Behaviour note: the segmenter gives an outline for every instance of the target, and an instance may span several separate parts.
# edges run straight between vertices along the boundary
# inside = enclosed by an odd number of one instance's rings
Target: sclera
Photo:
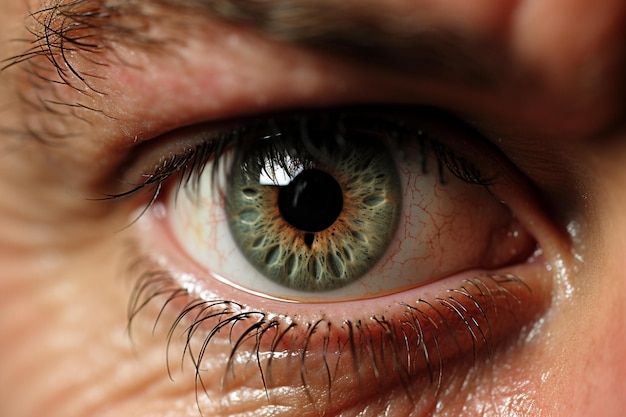
[[[508,207],[481,185],[468,183],[458,178],[443,166],[432,150],[425,157],[427,170],[423,171],[421,148],[417,143],[405,143],[402,149],[395,152],[403,189],[400,223],[390,244],[382,258],[359,280],[336,290],[317,292],[297,291],[278,284],[268,279],[246,260],[231,235],[226,219],[221,183],[224,179],[210,177],[216,171],[221,177],[226,172],[206,167],[196,186],[168,196],[169,225],[180,247],[209,274],[227,284],[250,293],[274,299],[303,302],[320,302],[363,299],[383,296],[419,286],[458,272],[475,269],[494,269],[529,256],[534,249],[534,240],[519,223]],[[227,155],[227,160],[232,162],[232,155]]]

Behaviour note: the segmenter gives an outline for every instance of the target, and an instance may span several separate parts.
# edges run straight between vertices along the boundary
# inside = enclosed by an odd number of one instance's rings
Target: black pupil
[[[330,174],[318,169],[308,169],[297,175],[290,184],[280,189],[278,199],[279,209],[284,219],[292,226],[302,231],[309,232],[318,232],[326,229],[332,225],[338,217],[343,207],[343,196],[341,188],[338,183]]]

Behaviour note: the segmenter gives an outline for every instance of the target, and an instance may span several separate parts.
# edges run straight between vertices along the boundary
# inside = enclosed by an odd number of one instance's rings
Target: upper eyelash
[[[446,184],[444,168],[463,182],[487,187],[493,184],[493,179],[484,177],[476,166],[447,147],[437,139],[435,134],[411,126],[399,119],[386,116],[376,118],[361,116],[358,111],[350,112],[338,110],[333,112],[316,112],[296,113],[273,117],[261,117],[212,135],[212,139],[201,142],[163,159],[152,171],[143,175],[144,181],[123,192],[106,195],[105,199],[116,199],[132,195],[144,189],[153,187],[153,193],[144,211],[148,209],[156,200],[162,189],[163,184],[176,175],[175,193],[190,184],[192,192],[196,187],[208,164],[212,163],[212,179],[218,178],[216,174],[222,169],[222,156],[232,149],[239,153],[251,142],[264,138],[280,142],[287,133],[296,131],[306,137],[310,122],[331,123],[338,135],[342,132],[375,129],[383,133],[386,139],[390,139],[400,146],[406,142],[418,142],[420,147],[421,167],[423,173],[428,173],[427,158],[430,149],[437,159],[437,172],[440,182]],[[286,163],[280,151],[269,155],[263,155],[263,159],[276,166],[285,167]],[[339,136],[333,135],[334,141]]]

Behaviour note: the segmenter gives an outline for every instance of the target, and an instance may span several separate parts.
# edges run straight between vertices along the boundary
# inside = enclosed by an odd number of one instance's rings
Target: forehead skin
[[[550,218],[563,232],[564,264],[556,264],[554,306],[537,328],[534,344],[514,347],[497,357],[497,371],[476,375],[447,415],[621,415],[626,397],[624,346],[626,342],[626,272],[626,214],[626,86],[626,1],[550,0],[509,1],[401,0],[252,1],[137,0],[111,3],[124,12],[107,24],[89,18],[73,32],[104,48],[77,48],[64,57],[56,50],[39,54],[28,64],[14,64],[0,74],[0,143],[5,153],[0,170],[0,415],[195,415],[195,393],[191,374],[175,371],[176,383],[171,382],[164,367],[164,329],[151,336],[153,321],[138,322],[136,350],[126,337],[128,286],[119,279],[119,267],[102,261],[117,256],[136,229],[120,230],[127,219],[125,208],[95,205],[75,196],[93,195],[96,184],[104,183],[129,149],[177,126],[293,108],[362,103],[415,103],[440,107],[472,123],[501,149],[535,185]],[[0,58],[21,54],[32,45],[13,41],[50,35],[44,28],[68,28],[58,14],[42,13],[44,26],[25,16],[43,7],[18,0],[0,1]],[[273,414],[251,391],[241,403],[240,415]],[[423,56],[427,52],[446,59],[394,59],[399,55]],[[298,3],[299,20],[280,12]],[[61,74],[49,63],[49,57],[59,58]],[[77,2],[88,10],[101,1]]]

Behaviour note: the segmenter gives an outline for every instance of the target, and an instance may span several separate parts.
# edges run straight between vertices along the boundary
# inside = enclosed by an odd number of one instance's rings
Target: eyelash
[[[169,326],[167,337],[167,367],[171,377],[170,349],[177,330],[181,329],[185,340],[181,357],[189,356],[195,369],[196,397],[202,392],[208,393],[201,376],[202,366],[206,351],[220,330],[230,335],[231,350],[222,383],[234,369],[236,356],[247,346],[252,350],[268,400],[273,356],[285,339],[296,345],[300,363],[300,380],[311,402],[316,403],[307,384],[307,348],[315,339],[324,345],[324,364],[327,374],[329,399],[335,375],[331,370],[339,368],[341,359],[346,355],[352,358],[356,370],[358,358],[374,361],[376,379],[386,368],[396,372],[409,397],[408,386],[419,367],[425,369],[436,394],[442,386],[444,362],[452,345],[462,352],[460,338],[467,337],[471,340],[472,359],[476,361],[479,351],[485,350],[488,358],[493,350],[492,329],[488,314],[503,313],[511,303],[522,304],[514,292],[520,289],[531,290],[518,276],[511,274],[490,274],[465,280],[461,288],[447,290],[447,297],[438,297],[431,302],[421,299],[416,304],[398,303],[404,310],[401,321],[391,322],[384,317],[371,316],[368,322],[343,321],[338,327],[325,317],[313,322],[300,323],[250,308],[234,301],[194,297],[193,285],[181,286],[181,281],[151,257],[137,249],[138,256],[130,267],[130,275],[136,278],[128,309],[129,329],[137,315],[155,300],[160,299],[161,305],[154,327],[163,319],[169,306],[176,306],[176,318]],[[127,197],[146,189],[152,189],[148,203],[141,212],[141,216],[154,204],[165,187],[177,193],[189,186],[193,191],[208,164],[212,163],[213,179],[223,167],[223,157],[232,149],[245,149],[252,141],[269,136],[276,138],[282,133],[320,119],[336,117],[338,129],[372,128],[384,132],[399,145],[406,141],[418,141],[421,151],[423,173],[428,169],[425,162],[428,149],[436,156],[439,181],[445,184],[444,168],[466,183],[487,187],[493,184],[493,179],[483,177],[475,166],[449,149],[432,135],[392,118],[349,117],[342,111],[331,112],[301,113],[255,119],[244,124],[215,134],[213,140],[206,140],[167,157],[146,175],[145,180],[129,190],[109,195],[107,199]],[[388,364],[376,354],[379,348],[395,350],[394,363]],[[336,338],[338,355],[334,364],[326,362]],[[277,165],[286,163],[278,155],[262,155]],[[264,367],[261,358],[262,351],[270,357]],[[467,335],[458,335],[455,329],[467,328]]]
[[[144,212],[156,201],[165,182],[174,176],[178,177],[175,187],[176,193],[190,184],[193,192],[208,163],[212,163],[212,178],[215,179],[222,166],[222,158],[231,149],[246,149],[252,141],[270,137],[274,140],[287,132],[305,129],[312,122],[325,121],[329,118],[337,118],[332,122],[336,131],[349,131],[350,126],[357,125],[361,128],[392,132],[386,137],[399,146],[408,141],[418,141],[421,151],[422,172],[427,173],[426,161],[429,146],[436,157],[439,181],[445,185],[444,167],[455,176],[466,183],[487,187],[493,184],[494,178],[484,178],[477,167],[464,158],[458,156],[432,135],[391,118],[372,119],[339,110],[333,112],[295,113],[267,118],[258,118],[233,128],[217,133],[214,139],[203,141],[163,160],[150,172],[142,175],[146,180],[128,190],[114,194],[109,194],[103,199],[115,199],[127,197],[147,188],[153,187],[154,191]],[[276,166],[286,166],[284,156],[275,153],[260,156]]]
[[[229,334],[231,349],[221,383],[223,386],[236,365],[235,357],[249,348],[256,365],[269,403],[273,357],[281,352],[280,345],[287,340],[298,347],[288,347],[290,352],[297,352],[301,383],[313,405],[320,401],[313,398],[307,380],[307,374],[312,370],[307,365],[308,346],[315,341],[324,345],[324,364],[327,375],[327,395],[329,400],[337,373],[331,371],[345,365],[342,361],[345,352],[353,361],[350,367],[357,369],[364,359],[372,361],[377,370],[375,374],[378,384],[385,375],[394,374],[402,385],[411,401],[418,401],[409,393],[408,386],[425,369],[434,399],[438,395],[444,382],[444,369],[448,359],[464,352],[462,338],[469,338],[471,342],[471,361],[465,364],[470,367],[479,359],[479,352],[485,352],[486,361],[492,357],[495,342],[489,317],[492,313],[514,315],[510,303],[521,304],[522,300],[514,294],[517,289],[532,290],[515,274],[490,274],[465,280],[461,288],[448,290],[448,297],[437,297],[433,303],[420,298],[415,306],[400,301],[398,305],[404,308],[403,319],[394,323],[381,316],[369,316],[369,322],[346,320],[338,326],[343,338],[334,337],[337,328],[329,319],[323,318],[313,322],[299,323],[261,311],[248,308],[242,304],[229,300],[191,297],[192,290],[182,287],[169,271],[160,268],[158,264],[148,256],[140,256],[131,268],[131,275],[136,277],[135,270],[142,271],[134,286],[128,308],[129,333],[136,316],[155,300],[161,300],[153,331],[167,314],[168,307],[173,306],[177,314],[167,330],[166,367],[172,380],[171,349],[178,330],[185,339],[183,349],[179,354],[181,370],[186,354],[191,359],[195,372],[196,402],[200,410],[200,393],[209,394],[201,375],[206,354],[213,339],[220,334]],[[387,349],[395,351],[391,365],[378,353]],[[327,361],[334,349],[339,353],[333,363]],[[465,327],[467,334],[458,334],[459,325]],[[264,354],[270,359],[263,365],[261,358]],[[241,335],[235,339],[231,336],[238,331]],[[450,353],[451,345],[456,352]],[[176,305],[182,300],[184,305]]]

